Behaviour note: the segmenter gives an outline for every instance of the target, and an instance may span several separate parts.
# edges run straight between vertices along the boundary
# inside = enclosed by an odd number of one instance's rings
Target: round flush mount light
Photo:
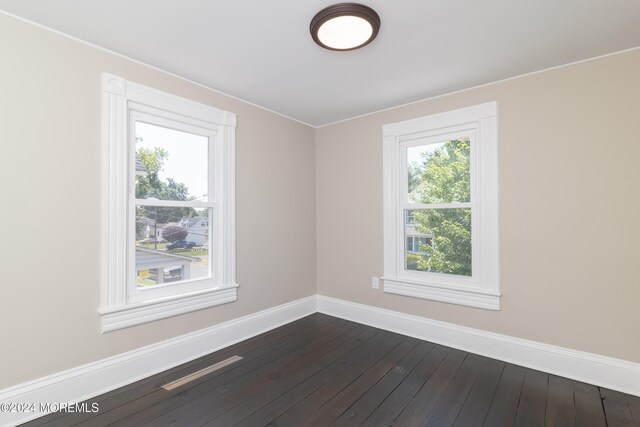
[[[380,27],[380,18],[374,10],[364,5],[353,3],[342,3],[327,7],[316,14],[310,23],[310,30],[313,40],[322,47],[330,50],[345,51],[357,49],[370,43],[376,36]]]

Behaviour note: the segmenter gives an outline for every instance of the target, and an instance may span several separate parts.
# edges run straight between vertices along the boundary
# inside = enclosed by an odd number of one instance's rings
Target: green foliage
[[[409,270],[418,270],[418,264],[423,257],[422,255],[410,253],[406,253],[406,269]]]
[[[413,211],[416,218],[415,229],[419,232],[433,236],[431,245],[423,245],[421,251],[428,254],[417,261],[418,270],[468,276],[472,275],[471,242],[471,210],[466,208],[448,208],[446,209],[426,209]],[[418,181],[413,190],[413,196],[419,203],[432,204],[470,201],[470,143],[465,140],[452,140],[431,152],[425,153],[421,165],[414,165],[409,170],[409,181]]]
[[[410,163],[412,164],[408,164],[408,192],[411,193],[417,189],[421,182],[421,178],[423,171],[423,166],[415,163]]]
[[[197,247],[189,249],[178,249],[169,251],[169,252],[182,255],[204,259],[206,262],[208,255],[208,249],[201,247]]]
[[[470,202],[470,145],[468,141],[460,140],[447,141],[443,146],[436,149],[432,152],[425,152],[422,165],[410,165],[409,172],[410,176],[409,180],[417,182],[414,186],[414,193],[421,203],[430,204],[458,202]]]
[[[427,254],[418,261],[418,269],[424,271],[431,271],[443,273],[471,276],[471,209],[430,209],[416,212],[416,228],[419,232],[433,235],[432,246],[425,245],[420,249]]]
[[[163,164],[166,159],[168,159],[168,155],[167,151],[161,148],[156,147],[152,150],[144,148],[137,149],[136,154],[140,157],[148,172],[147,177],[152,178],[156,180],[158,179],[158,174],[162,169]]]
[[[176,182],[171,178],[164,180],[160,179],[159,174],[162,170],[162,166],[169,156],[166,150],[157,147],[152,150],[144,148],[137,149],[136,153],[141,159],[147,171],[145,175],[136,177],[136,198],[140,199],[153,198],[164,200],[173,200],[184,201],[194,199],[189,194],[188,188],[185,184]],[[142,216],[155,220],[158,224],[162,224],[170,222],[177,222],[186,217],[192,217],[197,215],[196,211],[192,208],[160,207],[146,207],[138,209],[138,215]]]

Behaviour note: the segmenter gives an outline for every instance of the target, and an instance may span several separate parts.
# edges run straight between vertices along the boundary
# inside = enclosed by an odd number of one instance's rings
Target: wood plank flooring
[[[89,400],[88,404],[99,403],[99,413],[51,414],[26,424],[30,426],[274,426],[430,426],[443,427],[556,426],[597,427],[640,426],[640,398],[559,377],[321,314],[315,314],[222,350]],[[203,375],[174,388],[162,386],[216,364]]]

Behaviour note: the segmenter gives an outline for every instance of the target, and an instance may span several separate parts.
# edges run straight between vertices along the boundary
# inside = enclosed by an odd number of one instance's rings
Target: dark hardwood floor
[[[99,404],[98,413],[51,414],[27,424],[33,426],[106,426],[296,426],[460,426],[556,426],[597,427],[640,426],[640,398],[559,377],[321,314],[315,314],[201,358],[89,400]],[[174,388],[167,384],[216,364],[206,373]]]

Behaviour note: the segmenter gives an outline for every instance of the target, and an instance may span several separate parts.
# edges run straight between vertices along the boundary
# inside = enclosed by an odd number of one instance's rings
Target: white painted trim
[[[57,402],[74,403],[83,401],[158,373],[216,351],[316,312],[316,295],[307,297],[194,332],[98,361],[5,389],[0,391],[0,403],[34,403]],[[15,425],[45,415],[44,413],[0,413],[0,425]]]
[[[104,333],[133,326],[190,312],[237,301],[237,284],[212,290],[207,290],[150,301],[128,304],[124,306],[109,309],[99,310],[102,320],[101,332]]]
[[[462,287],[458,288],[451,286],[439,286],[436,284],[412,283],[404,279],[400,281],[383,277],[384,284],[383,285],[384,292],[394,294],[432,300],[442,302],[479,308],[491,310],[499,310],[500,306],[500,295],[495,293],[476,288],[466,288]]]
[[[633,395],[640,396],[640,364],[604,356],[508,336],[434,320],[324,296],[318,294],[318,311],[322,313],[447,346],[549,373]]]
[[[104,72],[102,78],[102,186],[101,303],[100,310],[103,333],[184,313],[235,301],[237,300],[235,273],[235,129],[237,121],[235,114],[138,84]],[[133,246],[135,203],[166,206],[202,206],[213,212],[216,221],[209,221],[209,230],[216,246],[209,251],[212,268],[212,279],[197,280],[140,290],[135,286],[135,252]],[[133,173],[135,151],[131,136],[134,120],[139,117],[153,124],[163,125],[206,136],[209,142],[209,169],[208,198],[207,202],[141,201],[135,199]]]
[[[477,105],[386,125],[383,126],[383,146],[384,268],[385,292],[417,298],[427,299],[492,310],[500,310],[498,239],[498,170],[497,129],[497,102],[489,102]],[[452,208],[463,206],[470,208],[472,217],[472,277],[410,271],[405,269],[405,230],[404,209],[419,209],[431,206],[423,204],[410,204],[407,198],[407,167],[406,150],[409,146],[459,138],[467,134],[471,141],[470,173],[471,177],[471,197],[468,203],[448,203],[434,206]]]
[[[640,396],[640,364],[594,354],[489,332],[320,295],[313,295],[304,298],[165,341],[8,388],[0,391],[0,403],[26,403],[57,402],[77,403],[129,384],[216,351],[316,312],[322,313],[466,351],[633,395]],[[0,425],[15,425],[45,415],[41,413],[0,413]]]
[[[410,137],[419,132],[440,133],[442,128],[460,127],[464,130],[465,124],[474,123],[482,119],[494,117],[497,115],[497,102],[493,101],[487,103],[434,114],[422,117],[384,125],[383,128],[383,136]],[[454,132],[460,132],[456,129],[453,129]],[[446,134],[451,131],[445,130]]]

